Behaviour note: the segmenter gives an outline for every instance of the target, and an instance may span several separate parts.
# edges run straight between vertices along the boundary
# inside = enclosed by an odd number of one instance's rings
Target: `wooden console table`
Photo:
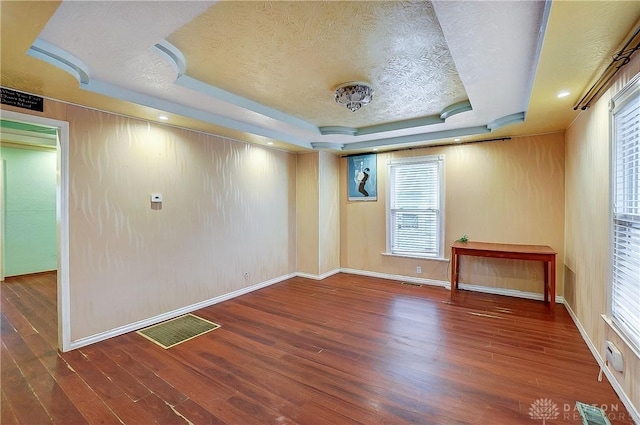
[[[525,260],[539,261],[543,262],[544,270],[544,302],[549,303],[551,312],[555,307],[556,283],[556,253],[551,247],[542,245],[530,245],[506,244],[479,242],[461,242],[457,241],[452,245],[451,260],[451,295],[453,296],[458,287],[460,256],[462,255],[484,257]]]

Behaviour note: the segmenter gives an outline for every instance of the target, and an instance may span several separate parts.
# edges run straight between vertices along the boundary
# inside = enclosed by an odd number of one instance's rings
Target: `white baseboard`
[[[397,275],[353,269],[344,268],[339,271],[344,273],[375,277],[393,280],[406,281],[410,282],[443,287],[450,289],[450,283],[447,281],[440,281]],[[543,300],[543,294],[509,289],[488,287],[476,285],[459,283],[459,289],[466,290],[536,300]],[[609,368],[604,367],[604,372],[615,391],[629,412],[635,424],[640,425],[640,415],[623,389],[613,375]],[[562,296],[556,296],[556,303],[564,304],[572,319],[590,350],[600,367],[603,367],[604,361],[569,305]]]
[[[320,275],[316,275],[299,272],[288,274],[222,295],[187,306],[143,320],[73,341],[69,344],[69,350],[76,349],[171,319],[190,312],[216,304],[295,277],[302,277],[315,280],[321,280],[338,273],[343,273],[367,276],[398,281],[404,281],[450,289],[449,281],[443,281],[354,269],[346,268],[339,268]],[[633,404],[608,367],[604,366],[604,361],[571,308],[561,296],[556,296],[556,302],[565,304],[566,309],[597,362],[603,370],[614,390],[630,413],[634,422],[640,425],[640,414]],[[464,290],[516,297],[537,300],[543,300],[543,294],[500,288],[496,288],[460,283],[459,288]]]
[[[404,281],[434,286],[438,286],[450,289],[450,282],[399,275],[393,275],[384,273],[360,270],[356,269],[343,268],[340,272],[359,275],[382,278],[392,280]],[[528,299],[543,301],[544,297],[542,293],[534,293],[510,289],[489,287],[477,285],[459,283],[459,289],[464,290],[521,298]],[[564,298],[561,296],[556,296],[556,303],[564,303]]]
[[[322,280],[335,274],[340,273],[341,269],[338,268],[325,273],[324,273],[320,275],[316,275],[302,272],[298,272],[294,273],[295,276],[300,277],[316,280]]]
[[[398,281],[404,281],[426,285],[443,287],[448,288],[449,284],[448,282],[430,279],[412,277],[410,276],[395,275],[377,272],[355,269],[345,268],[341,268],[340,272],[351,274],[380,278]]]
[[[604,360],[597,349],[568,303],[564,303],[569,314],[580,333],[583,339],[602,370],[615,391],[630,414],[632,419],[636,425],[640,425],[640,413],[633,405],[627,394],[613,375],[610,369],[604,365]]]
[[[149,318],[93,335],[72,341],[69,346],[67,351],[79,348],[149,326],[201,309],[254,291],[281,282],[297,275],[294,273],[281,276],[244,288],[174,310]]]
[[[504,288],[499,288],[468,284],[459,283],[458,285],[459,289],[492,294],[501,295],[534,300],[543,301],[544,299],[544,295],[540,293],[535,293]],[[564,304],[564,297],[556,295],[556,303]],[[449,288],[451,286],[447,283]]]
[[[68,351],[79,348],[165,321],[193,311],[231,299],[294,277],[302,277],[315,280],[322,280],[328,277],[341,272],[349,274],[353,274],[380,278],[398,281],[404,281],[421,284],[446,288],[450,288],[449,282],[415,277],[398,275],[362,270],[346,268],[332,270],[320,275],[316,275],[300,272],[292,273],[275,278],[226,294],[206,300],[139,321],[103,332],[69,342]],[[543,300],[542,294],[499,288],[495,288],[465,284],[459,284],[460,289],[523,298]],[[564,299],[556,296],[556,302],[564,304]]]

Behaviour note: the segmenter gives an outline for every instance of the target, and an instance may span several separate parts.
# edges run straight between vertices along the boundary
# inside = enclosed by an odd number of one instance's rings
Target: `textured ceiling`
[[[334,125],[360,127],[438,114],[448,106],[468,99],[432,6],[431,2],[311,2],[219,2],[192,21],[169,36],[167,40],[185,55],[188,75],[202,81],[321,126]],[[354,80],[369,82],[375,89],[375,107],[361,109],[357,114],[349,113],[332,99],[337,84]]]
[[[169,123],[260,144],[274,142],[277,147],[293,151],[321,148],[351,152],[451,142],[455,136],[466,141],[564,130],[577,114],[572,108],[640,19],[640,2],[612,1],[605,2],[557,1],[552,4],[538,1],[294,2],[197,1],[137,2],[107,1],[23,2],[1,2],[2,86],[109,111],[156,121],[160,112],[169,116]],[[376,91],[372,103],[354,114],[333,101],[333,89],[340,83],[354,80],[370,81]],[[561,100],[554,97],[559,90],[570,90],[572,95]]]

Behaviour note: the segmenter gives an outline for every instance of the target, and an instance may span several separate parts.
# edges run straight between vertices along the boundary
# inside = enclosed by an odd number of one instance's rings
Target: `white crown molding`
[[[277,130],[249,121],[242,121],[194,107],[181,104],[153,95],[139,92],[90,77],[89,67],[75,56],[59,47],[37,38],[27,52],[30,56],[42,60],[59,68],[75,77],[78,81],[81,89],[209,123],[215,125],[288,143],[308,149],[353,150],[395,145],[490,133],[504,126],[524,122],[525,112],[515,113],[496,119],[485,125],[443,130],[427,131],[430,126],[444,123],[450,117],[474,110],[469,100],[448,106],[437,116],[430,116],[359,128],[336,126],[327,126],[319,127],[305,120],[227,91],[186,75],[187,65],[186,60],[182,52],[166,40],[156,43],[151,49],[156,55],[173,68],[177,75],[174,84],[208,97],[213,100],[227,104],[267,117],[296,131]],[[317,137],[325,138],[339,135],[339,140],[318,140]],[[358,138],[352,142],[349,138]],[[388,135],[380,137],[384,132]],[[403,131],[403,135],[396,134]]]

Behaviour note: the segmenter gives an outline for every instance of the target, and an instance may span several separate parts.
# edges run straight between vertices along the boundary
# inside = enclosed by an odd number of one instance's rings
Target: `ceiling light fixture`
[[[557,97],[560,98],[566,97],[570,95],[570,92],[566,91],[562,91],[557,94]]]
[[[335,91],[335,100],[336,102],[345,106],[353,112],[355,112],[372,101],[374,89],[366,83],[360,82],[348,82],[339,85]]]
[[[161,120],[168,120],[168,117],[164,115],[160,115],[158,118]]]

